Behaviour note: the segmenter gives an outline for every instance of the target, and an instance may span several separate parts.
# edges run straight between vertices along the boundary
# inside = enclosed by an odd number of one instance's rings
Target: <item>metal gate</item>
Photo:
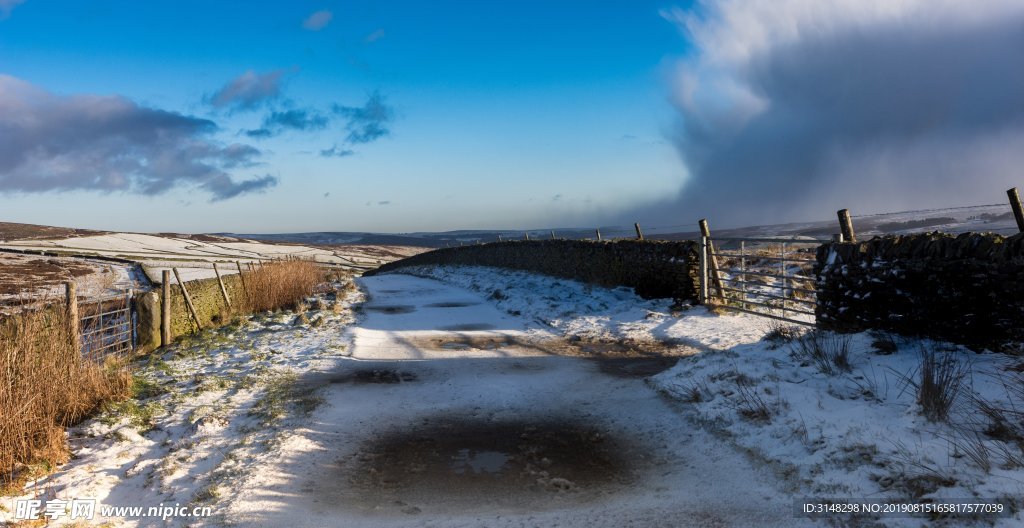
[[[78,304],[82,353],[85,358],[100,362],[110,356],[120,356],[129,355],[134,351],[135,339],[135,317],[132,300],[133,291],[128,289],[125,293],[84,301]]]
[[[700,253],[701,285],[701,300],[705,303],[729,310],[751,314],[803,325],[815,325],[816,281],[813,272],[817,249],[825,240],[809,238],[744,238],[702,237]]]

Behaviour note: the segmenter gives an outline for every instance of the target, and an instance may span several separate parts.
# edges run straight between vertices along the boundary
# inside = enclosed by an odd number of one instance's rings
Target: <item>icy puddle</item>
[[[602,429],[565,420],[549,419],[542,421],[517,420],[493,422],[488,420],[461,420],[440,416],[418,426],[393,430],[365,441],[358,451],[339,461],[336,471],[338,480],[350,483],[345,490],[333,489],[320,499],[324,502],[342,501],[360,510],[384,513],[402,510],[405,505],[443,502],[464,511],[477,509],[510,508],[528,503],[532,509],[590,501],[627,486],[634,478],[634,471],[618,440]]]

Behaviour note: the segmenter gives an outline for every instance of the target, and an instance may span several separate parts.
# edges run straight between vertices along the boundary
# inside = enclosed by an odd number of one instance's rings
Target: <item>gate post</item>
[[[126,302],[128,325],[129,323],[129,354],[134,354],[136,349],[137,337],[137,321],[136,308],[134,293],[134,289],[128,289],[127,294]]]
[[[69,331],[69,337],[76,354],[80,353],[81,349],[80,324],[77,299],[76,284],[70,281],[65,283],[66,305],[66,314]]]
[[[166,269],[162,271],[161,319],[161,346],[167,346],[171,344],[171,314],[170,271]]]
[[[699,252],[699,285],[698,300],[700,304],[708,304],[708,261],[707,257],[708,247],[708,237],[702,235],[701,238]]]

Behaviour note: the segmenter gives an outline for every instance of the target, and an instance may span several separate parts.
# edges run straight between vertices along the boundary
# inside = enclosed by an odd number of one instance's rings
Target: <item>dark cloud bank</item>
[[[682,23],[696,48],[695,56],[680,62],[674,98],[680,119],[673,140],[691,176],[676,199],[622,218],[645,218],[650,222],[678,224],[705,216],[730,225],[827,218],[840,206],[866,212],[1000,202],[1007,187],[1024,184],[1024,20],[1024,7],[1007,2],[938,5],[934,13],[926,2],[902,16],[870,16],[846,25],[825,20],[803,20],[798,37],[768,28],[766,42],[748,38],[750,28],[725,17],[736,4],[703,3],[699,16],[675,11],[666,16]],[[786,19],[786,8],[801,8],[801,2],[783,2],[767,7],[783,14],[765,19]]]
[[[227,170],[251,167],[260,151],[248,145],[219,143],[209,138],[217,128],[213,121],[141,106],[123,97],[86,95],[64,96],[55,95],[16,78],[0,74],[0,166],[0,191],[38,192],[79,190],[118,191],[146,194],[159,194],[179,185],[194,186],[206,191],[213,200],[222,200],[276,186],[277,178],[267,175],[239,182]]]

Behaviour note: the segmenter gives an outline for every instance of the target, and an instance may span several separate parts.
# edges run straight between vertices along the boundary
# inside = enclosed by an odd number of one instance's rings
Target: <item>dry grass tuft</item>
[[[17,481],[33,465],[51,465],[66,460],[67,456],[64,428],[82,420],[99,408],[104,402],[125,397],[129,394],[131,379],[123,362],[109,362],[103,365],[84,359],[70,336],[65,312],[59,309],[31,310],[0,320],[0,484],[7,485]]]
[[[253,270],[244,273],[247,298],[246,310],[256,312],[294,307],[304,299],[313,294],[317,286],[326,280],[326,275],[322,267],[313,261],[305,260],[284,260],[264,263]]]
[[[822,331],[814,330],[795,340],[793,348],[793,355],[799,359],[815,366],[822,373],[830,376],[852,372],[851,357],[851,338],[845,335]]]

